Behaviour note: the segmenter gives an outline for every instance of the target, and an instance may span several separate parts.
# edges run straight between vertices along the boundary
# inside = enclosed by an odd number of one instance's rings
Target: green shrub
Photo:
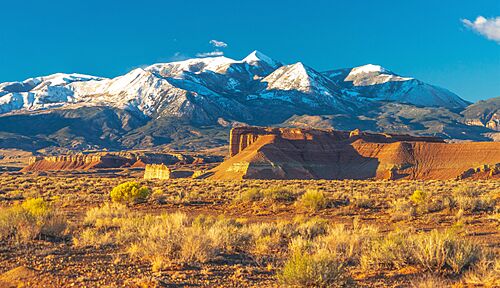
[[[304,252],[295,251],[287,261],[282,269],[278,274],[278,279],[281,284],[296,287],[346,287],[352,281],[342,262],[338,259],[334,255],[323,250],[311,254]]]
[[[310,211],[318,211],[318,210],[326,208],[328,203],[327,199],[324,194],[323,192],[316,190],[307,190],[299,199],[296,204]]]
[[[111,198],[113,202],[124,203],[137,203],[145,201],[151,193],[150,189],[144,186],[141,187],[139,183],[131,181],[129,182],[123,183],[113,188],[110,194]]]
[[[415,204],[418,205],[424,203],[428,198],[428,194],[422,190],[415,190],[413,194],[410,196],[410,200]]]
[[[66,222],[61,215],[56,213],[52,207],[45,201],[41,198],[26,199],[21,205],[17,204],[9,208],[4,208],[0,210],[0,239],[5,240],[13,240],[18,243],[22,243],[36,238],[49,237],[61,237],[66,227]]]
[[[47,217],[47,215],[52,211],[49,207],[48,203],[41,198],[32,198],[24,201],[21,205],[21,206],[30,216],[35,218],[39,220]]]

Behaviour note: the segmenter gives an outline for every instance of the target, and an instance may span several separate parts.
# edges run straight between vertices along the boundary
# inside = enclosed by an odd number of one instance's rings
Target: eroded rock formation
[[[232,128],[230,139],[230,158],[211,171],[213,179],[240,179],[245,178],[270,179],[454,179],[470,168],[485,165],[494,165],[500,162],[500,142],[445,143],[442,139],[434,137],[417,137],[406,135],[365,133],[360,131],[351,132],[326,130],[306,129],[243,127]]]
[[[119,168],[132,167],[137,168],[146,167],[147,164],[164,164],[168,165],[177,164],[195,164],[221,162],[222,157],[206,155],[194,155],[178,153],[128,152],[97,152],[97,153],[51,156],[44,157],[40,156],[31,157],[27,166],[22,170],[23,172],[32,171],[65,170],[85,170],[105,168]]]

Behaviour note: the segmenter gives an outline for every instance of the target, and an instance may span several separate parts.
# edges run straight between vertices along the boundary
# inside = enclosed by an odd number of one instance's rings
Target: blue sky
[[[370,63],[379,64],[401,75],[410,76],[447,88],[466,99],[473,101],[500,96],[500,42],[490,39],[464,24],[461,19],[473,21],[480,15],[488,19],[500,16],[500,0],[468,1],[464,0],[372,1],[368,0],[346,1],[263,1],[259,0],[245,1],[154,1],[150,0],[136,1],[41,1],[3,0],[0,4],[2,19],[0,26],[0,82],[18,80],[59,72],[74,72],[111,77],[117,76],[139,66],[194,56],[198,53],[209,52],[215,48],[208,42],[213,39],[227,43],[227,47],[219,49],[228,57],[239,59],[256,49],[287,64],[301,61],[319,71],[360,65]]]

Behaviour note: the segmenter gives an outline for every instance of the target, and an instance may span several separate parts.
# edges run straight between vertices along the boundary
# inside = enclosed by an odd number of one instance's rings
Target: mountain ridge
[[[201,147],[205,141],[216,145],[226,143],[224,138],[206,140],[208,135],[227,135],[229,126],[245,124],[254,125],[319,125],[335,129],[356,128],[377,132],[384,131],[436,136],[449,139],[482,141],[494,139],[498,126],[481,125],[467,118],[472,114],[462,113],[471,104],[452,92],[410,77],[403,77],[379,65],[369,64],[357,67],[319,72],[301,62],[286,65],[258,51],[254,51],[240,61],[222,56],[190,59],[175,62],[159,63],[136,69],[114,78],[107,78],[88,75],[59,73],[43,77],[36,77],[17,82],[0,83],[0,123],[7,123],[0,130],[6,137],[0,144],[29,140],[24,147],[34,143],[43,143],[47,146],[70,146],[76,149],[95,148],[127,149],[165,145],[182,148],[194,138]],[[29,134],[11,125],[22,127],[29,124],[31,118],[38,130]],[[48,117],[58,124],[59,130],[47,129],[43,123]],[[94,131],[96,137],[88,135],[78,129]]]

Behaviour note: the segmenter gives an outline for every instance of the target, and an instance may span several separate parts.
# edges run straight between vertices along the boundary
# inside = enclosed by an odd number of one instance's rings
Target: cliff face
[[[281,139],[288,140],[310,142],[336,142],[357,139],[363,139],[369,141],[374,141],[382,143],[391,143],[400,141],[429,142],[439,142],[444,143],[443,139],[436,137],[417,137],[408,135],[388,134],[379,134],[363,132],[356,130],[350,132],[346,131],[323,130],[315,129],[285,128],[250,127],[236,127],[231,130],[230,135],[229,154],[231,158],[255,142],[260,138],[265,137],[274,136]]]
[[[464,116],[466,125],[469,125],[485,127],[496,131],[500,131],[500,97],[496,97],[484,101],[480,101],[467,107],[462,113]]]
[[[22,172],[32,171],[63,170],[84,170],[105,168],[145,167],[148,164],[164,164],[168,165],[177,164],[207,163],[220,162],[222,157],[199,155],[192,155],[177,153],[160,153],[138,152],[101,152],[103,153],[79,154],[71,155],[49,156],[43,157],[39,156],[31,157],[27,166],[21,170]]]
[[[130,155],[124,156],[109,154],[95,154],[93,155],[77,154],[75,155],[49,156],[47,157],[32,157],[29,162],[28,166],[22,169],[23,172],[30,171],[62,170],[85,170],[101,168],[115,168],[131,166],[136,160]]]
[[[248,178],[271,179],[436,179],[455,179],[470,168],[500,163],[500,143],[489,142],[475,143],[444,143],[441,139],[433,137],[416,137],[405,135],[364,133],[358,130],[350,132],[325,130],[274,128],[238,127],[231,130],[230,151],[231,158],[212,170],[212,179],[237,179]]]

